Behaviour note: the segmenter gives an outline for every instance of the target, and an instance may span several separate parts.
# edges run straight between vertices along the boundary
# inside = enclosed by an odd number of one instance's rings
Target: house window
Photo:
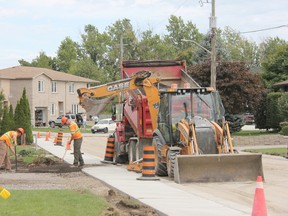
[[[38,92],[44,92],[44,81],[43,80],[39,80],[38,83]]]
[[[72,104],[72,113],[77,114],[78,112],[78,104]]]
[[[69,93],[74,93],[75,91],[74,87],[74,83],[70,82],[72,83],[69,83]]]
[[[86,87],[89,88],[91,87],[91,84],[89,83],[87,83]]]
[[[56,114],[55,110],[56,112],[56,108],[55,104],[51,104],[51,115],[53,115],[53,116]]]
[[[57,82],[56,81],[52,81],[52,93],[56,93],[57,91]]]

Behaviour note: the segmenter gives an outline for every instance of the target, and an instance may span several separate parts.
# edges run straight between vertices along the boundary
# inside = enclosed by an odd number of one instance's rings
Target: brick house
[[[15,109],[18,101],[20,100],[24,88],[26,88],[26,92],[30,107],[31,115],[31,121],[32,125],[40,125],[47,126],[49,121],[56,118],[61,114],[72,113],[80,113],[85,111],[78,103],[77,88],[88,87],[93,83],[97,83],[98,81],[93,80],[45,68],[30,67],[22,66],[17,66],[0,70],[0,90],[3,91],[5,98],[4,104],[8,106],[12,103],[13,109]]]

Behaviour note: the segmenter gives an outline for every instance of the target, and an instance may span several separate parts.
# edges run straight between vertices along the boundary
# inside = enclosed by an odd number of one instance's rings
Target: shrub
[[[288,122],[286,121],[280,123],[280,127],[282,128],[286,126],[288,126]]]
[[[280,132],[279,132],[281,135],[288,136],[288,125],[283,127],[282,128]]]

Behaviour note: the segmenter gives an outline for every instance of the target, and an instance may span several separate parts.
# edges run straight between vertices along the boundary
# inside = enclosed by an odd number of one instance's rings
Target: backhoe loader
[[[175,85],[169,86],[161,85],[161,78],[150,77],[152,72],[146,71],[139,71],[128,78],[92,88],[82,88],[77,90],[80,103],[85,109],[91,106],[93,100],[120,94],[118,108],[115,112],[119,121],[114,135],[115,141],[115,147],[114,158],[115,162],[122,163],[129,162],[130,165],[134,163],[141,164],[143,146],[148,145],[154,145],[157,150],[155,155],[156,165],[155,169],[157,175],[162,176],[167,175],[172,178],[178,183],[195,182],[240,181],[255,180],[259,175],[263,176],[262,163],[262,158],[261,154],[239,154],[234,151],[230,135],[229,126],[224,117],[224,109],[218,92],[210,88],[196,87],[191,88],[187,82],[179,88]],[[139,124],[134,124],[133,118],[137,118]],[[136,94],[132,102],[130,96]],[[125,112],[124,108],[130,108]],[[134,113],[129,110],[135,111]]]

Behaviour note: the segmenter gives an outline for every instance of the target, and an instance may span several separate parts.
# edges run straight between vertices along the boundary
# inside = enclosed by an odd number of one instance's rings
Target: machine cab
[[[193,121],[194,117],[197,116],[210,121],[214,121],[220,124],[222,123],[222,119],[224,115],[224,110],[223,105],[217,91],[211,91],[207,88],[197,88],[195,89],[178,89],[174,91],[166,91],[160,92],[160,104],[158,118],[158,128],[163,136],[167,144],[171,144],[175,143],[178,139],[179,133],[177,126],[181,119],[189,119]]]

